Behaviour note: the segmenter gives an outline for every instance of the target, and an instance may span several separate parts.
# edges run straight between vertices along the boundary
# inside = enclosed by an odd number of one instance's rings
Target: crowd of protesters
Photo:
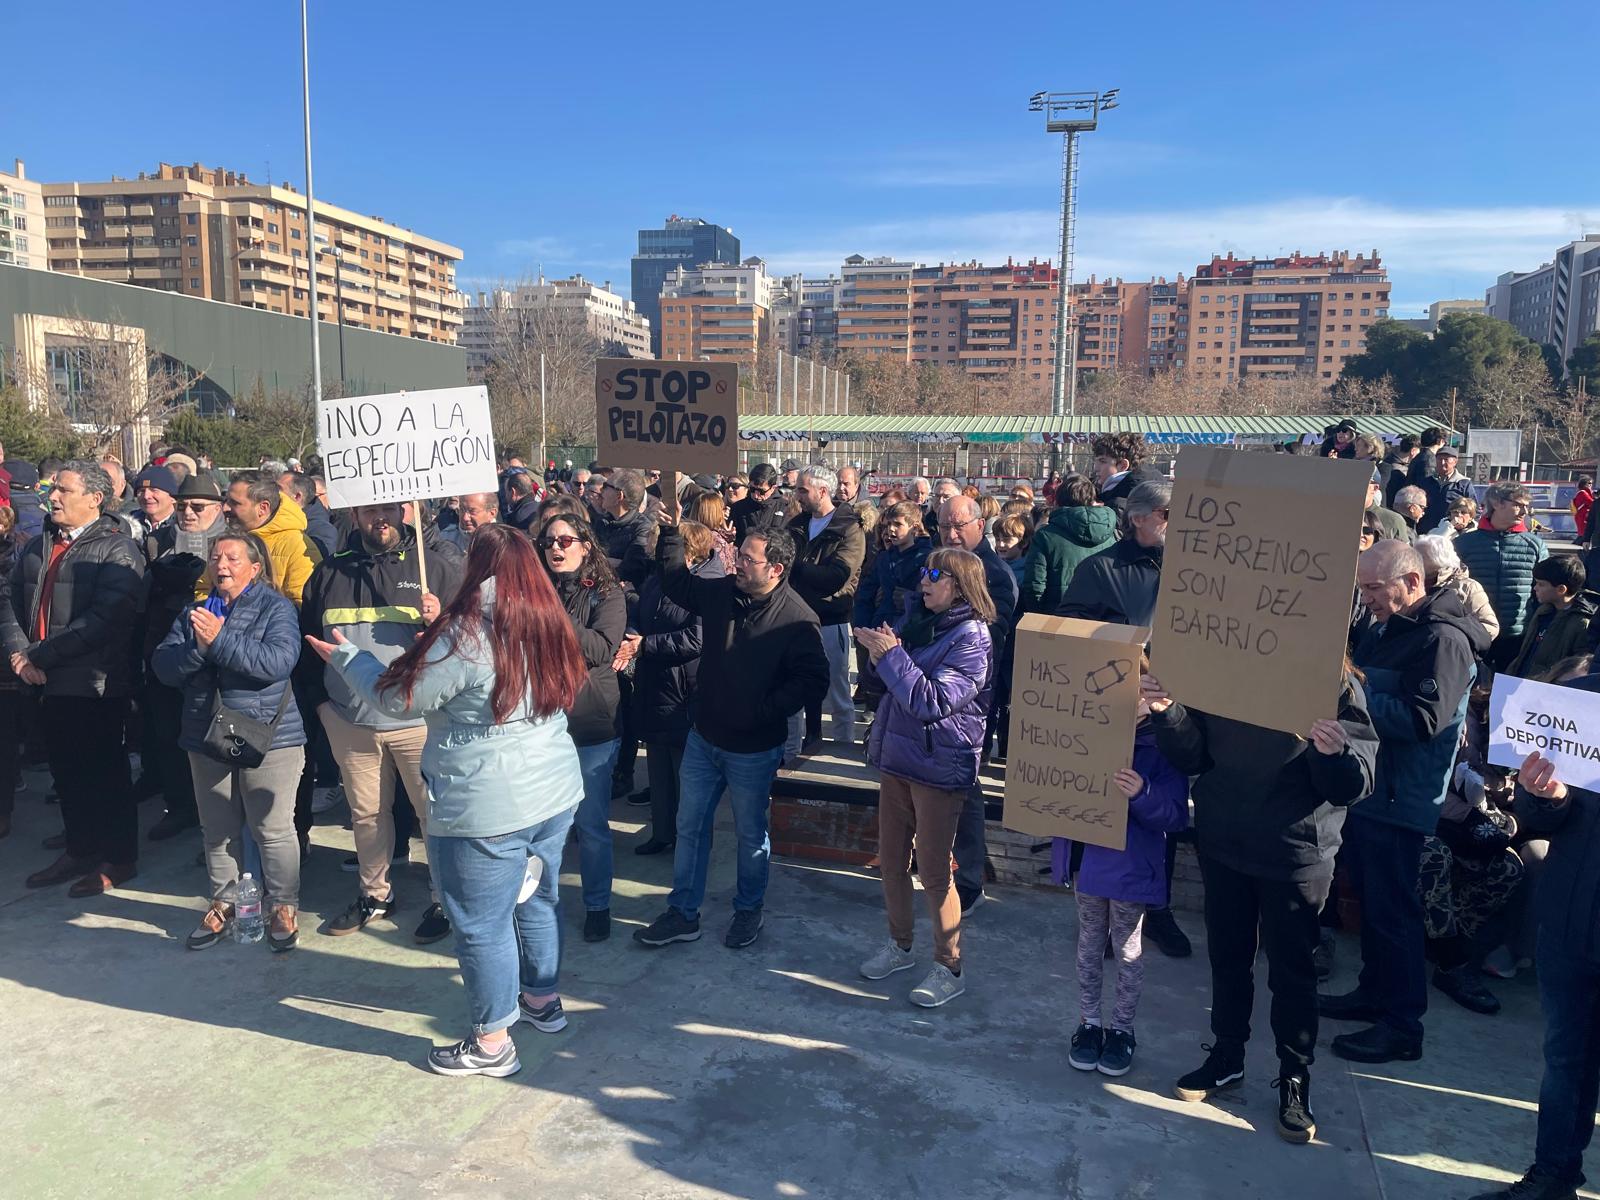
[[[415,903],[419,944],[455,936],[472,1032],[428,1057],[436,1072],[506,1076],[520,1069],[510,1027],[562,1030],[559,871],[566,842],[576,840],[586,942],[610,938],[617,798],[650,807],[639,855],[673,856],[666,909],[632,938],[653,949],[700,939],[717,809],[726,794],[738,847],[728,948],[749,947],[763,932],[772,783],[785,763],[859,743],[876,770],[884,930],[858,970],[873,981],[916,967],[913,872],[933,923],[932,962],[907,999],[937,1009],[966,990],[962,927],[985,898],[984,765],[1005,766],[1014,631],[1028,612],[1150,626],[1159,595],[1171,486],[1138,434],[1098,437],[1090,470],[991,495],[951,477],[873,491],[859,470],[791,460],[723,478],[591,466],[544,474],[507,459],[496,492],[329,512],[316,464],[272,463],[224,479],[183,448],[157,445],[132,479],[116,460],[3,464],[0,751],[0,838],[8,835],[23,761],[48,764],[63,828],[26,884],[89,898],[137,877],[140,799],[161,799],[150,841],[191,835],[207,874],[207,906],[186,944],[198,952],[225,940],[244,871],[264,885],[267,945],[281,954],[298,944],[300,884],[315,814],[348,805],[355,895],[321,930],[348,936]],[[1183,705],[1143,663],[1133,766],[1114,778],[1130,809],[1125,848],[1054,844],[1051,876],[1076,891],[1078,1008],[1070,1065],[1116,1077],[1133,1069],[1145,937],[1173,958],[1192,950],[1169,905],[1178,843],[1192,840],[1202,872],[1213,1042],[1175,1091],[1193,1102],[1230,1090],[1244,1078],[1257,950],[1266,953],[1282,1138],[1313,1139],[1310,1076],[1321,1018],[1363,1025],[1332,1038],[1332,1053],[1363,1064],[1420,1058],[1430,986],[1488,1017],[1500,1006],[1485,980],[1537,967],[1549,1031],[1535,1165],[1504,1197],[1574,1196],[1600,1085],[1600,797],[1566,786],[1536,754],[1515,773],[1486,763],[1485,708],[1495,672],[1600,690],[1591,666],[1600,629],[1583,557],[1547,552],[1521,484],[1492,484],[1479,502],[1442,430],[1387,445],[1341,422],[1319,452],[1372,463],[1338,714],[1294,736]],[[1359,906],[1361,973],[1353,991],[1323,995],[1341,915]],[[395,879],[413,835],[426,838],[430,896],[401,897]],[[1580,546],[1587,544],[1593,494],[1585,478],[1573,506]],[[1102,1003],[1106,959],[1115,964],[1109,1017]],[[641,745],[649,784],[634,785]]]

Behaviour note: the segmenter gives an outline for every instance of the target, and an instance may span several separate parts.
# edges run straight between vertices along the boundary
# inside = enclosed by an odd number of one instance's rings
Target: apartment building
[[[1165,277],[1123,285],[1121,332],[1118,345],[1118,369],[1154,373],[1166,370],[1182,370],[1187,364],[1187,283],[1180,273],[1175,282],[1168,282]]]
[[[906,358],[910,352],[911,302],[911,278],[918,264],[884,257],[868,258],[852,254],[842,265],[836,325],[836,343],[838,351],[843,357],[859,359],[882,355]]]
[[[748,371],[754,371],[760,354],[773,346],[772,312],[778,285],[759,258],[751,258],[739,265],[709,265],[688,269],[679,264],[665,280],[659,296],[661,327],[659,331],[660,356],[665,359],[735,361]]]
[[[462,323],[462,299],[454,284],[462,250],[383,220],[317,201],[315,231],[308,230],[305,197],[289,185],[252,183],[244,174],[223,169],[165,164],[134,179],[42,184],[49,269],[304,317],[309,315],[310,263],[315,258],[320,320],[453,345]]]
[[[838,276],[808,279],[797,275],[782,278],[775,293],[773,311],[774,345],[785,353],[821,357],[831,354],[837,346],[838,314],[844,283]]]
[[[1296,374],[1311,374],[1327,385],[1337,378],[1349,356],[1362,353],[1371,322],[1388,315],[1390,285],[1376,249],[1369,256],[1338,252],[1265,259],[1218,258],[1198,267],[1188,286],[1189,371],[1201,378],[1224,383],[1252,378],[1286,378]]]
[[[1591,233],[1558,249],[1552,259],[1531,272],[1504,272],[1486,292],[1485,307],[1490,316],[1509,322],[1528,338],[1557,349],[1563,365],[1590,335],[1600,330],[1600,233]]]
[[[43,198],[41,184],[27,179],[24,161],[16,158],[12,173],[0,172],[0,263],[42,269],[46,268]]]
[[[607,356],[648,358],[651,352],[650,328],[633,303],[612,290],[611,280],[596,284],[577,274],[567,279],[547,280],[541,275],[535,282],[477,293],[476,302],[465,305],[459,345],[466,351],[469,377],[479,380],[490,364],[495,343],[504,335],[510,313],[553,313],[558,320],[580,322],[599,343]],[[530,319],[531,336],[537,335],[536,316]]]
[[[715,264],[735,265],[740,263],[740,241],[729,229],[698,218],[684,218],[673,214],[658,228],[638,230],[637,254],[631,260],[631,297],[639,312],[651,325],[653,350],[658,356],[667,357],[662,351],[660,298],[665,281],[680,267],[689,268]]]

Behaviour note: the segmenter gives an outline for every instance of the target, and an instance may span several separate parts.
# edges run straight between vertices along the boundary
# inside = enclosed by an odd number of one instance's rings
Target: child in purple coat
[[[1113,781],[1129,802],[1125,849],[1120,851],[1086,844],[1075,886],[1078,914],[1077,971],[1080,993],[1080,1025],[1072,1038],[1069,1060],[1075,1069],[1119,1076],[1130,1070],[1136,1042],[1132,1028],[1143,982],[1141,930],[1146,907],[1166,904],[1165,855],[1167,834],[1183,830],[1188,824],[1188,781],[1162,757],[1142,699],[1131,769],[1118,770]],[[1102,1025],[1101,1010],[1104,953],[1108,937],[1118,965],[1114,1003],[1109,1030]]]

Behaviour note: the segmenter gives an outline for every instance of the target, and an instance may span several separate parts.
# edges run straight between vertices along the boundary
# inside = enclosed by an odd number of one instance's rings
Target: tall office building
[[[287,185],[256,184],[240,173],[195,165],[162,165],[134,179],[43,184],[44,230],[50,269],[298,316],[308,316],[310,246],[315,246],[320,319],[360,328],[453,344],[462,319],[454,277],[462,250],[384,221],[317,201],[315,238],[308,235],[305,196]]]
[[[659,229],[638,230],[638,251],[631,261],[631,297],[637,310],[651,325],[653,352],[660,357],[662,343],[660,329],[660,294],[667,279],[678,267],[691,268],[713,264],[736,265],[740,263],[740,241],[729,229],[695,218],[682,218],[672,214]]]
[[[1591,233],[1558,249],[1551,261],[1530,272],[1504,272],[1486,292],[1485,306],[1490,316],[1509,322],[1528,338],[1557,349],[1563,365],[1590,335],[1600,331],[1600,233]]]

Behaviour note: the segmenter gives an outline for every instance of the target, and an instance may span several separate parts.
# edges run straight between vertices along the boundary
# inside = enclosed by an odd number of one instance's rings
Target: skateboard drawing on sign
[[[1115,659],[1089,672],[1084,681],[1085,688],[1092,694],[1098,696],[1103,694],[1129,677],[1133,664],[1129,659]]]

